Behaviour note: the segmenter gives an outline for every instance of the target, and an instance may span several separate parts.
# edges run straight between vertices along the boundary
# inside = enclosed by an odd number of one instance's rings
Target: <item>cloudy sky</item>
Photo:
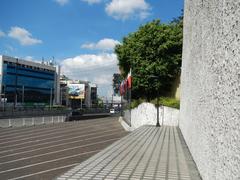
[[[99,96],[109,96],[111,93],[112,74],[118,71],[117,62],[117,58],[113,51],[115,45],[121,43],[123,37],[129,33],[135,31],[140,25],[157,18],[164,22],[168,22],[180,15],[183,8],[183,0],[37,0],[1,0],[0,5],[1,9],[0,14],[0,54],[29,59],[30,60],[40,60],[43,58],[47,60],[54,58],[57,64],[61,65],[64,74],[73,79],[88,80],[99,85]]]

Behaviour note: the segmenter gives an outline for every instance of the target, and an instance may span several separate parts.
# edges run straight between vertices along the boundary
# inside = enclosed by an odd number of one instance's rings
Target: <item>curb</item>
[[[124,120],[122,116],[120,116],[119,119],[119,121],[122,126],[125,130],[130,132],[134,130],[134,128],[129,126]]]

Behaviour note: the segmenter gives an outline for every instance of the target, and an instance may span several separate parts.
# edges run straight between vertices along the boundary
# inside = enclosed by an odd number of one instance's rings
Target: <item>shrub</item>
[[[180,109],[180,100],[174,99],[176,98],[164,97],[160,97],[159,100],[159,104],[165,106],[175,108]],[[157,99],[158,98],[154,99],[154,104],[157,104]]]
[[[159,100],[159,104],[164,106],[180,109],[180,100],[174,98],[166,97],[160,97]],[[139,106],[141,103],[146,102],[148,102],[144,99],[134,99],[136,100],[132,100],[131,105],[131,109],[133,109]],[[157,105],[157,98],[154,99],[149,102],[153,104],[156,105]]]
[[[134,100],[131,102],[131,109],[133,109],[139,106],[141,103],[146,102],[146,100],[144,99],[140,99],[142,98]]]

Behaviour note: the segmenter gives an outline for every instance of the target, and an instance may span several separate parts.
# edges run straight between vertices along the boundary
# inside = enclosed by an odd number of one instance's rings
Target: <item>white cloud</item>
[[[84,44],[80,47],[82,48],[89,49],[95,49],[109,51],[113,50],[116,45],[119,44],[120,44],[120,42],[116,40],[107,38],[103,39],[99,41],[96,43],[90,43]]]
[[[72,79],[81,80],[87,80],[97,84],[98,86],[98,90],[100,95],[107,95],[107,91],[112,88],[112,79],[113,73],[119,72],[118,71],[117,60],[117,56],[113,53],[105,53],[103,54],[89,54],[81,55],[71,58],[64,59],[61,63],[62,70],[61,70],[63,75],[64,74],[67,76]]]
[[[69,2],[69,0],[55,0],[55,3],[56,1],[59,5],[63,6]]]
[[[5,33],[4,32],[0,30],[0,37],[4,37],[5,35]]]
[[[26,29],[18,27],[11,27],[11,29],[8,35],[10,37],[15,39],[19,41],[21,45],[32,45],[42,43],[42,41],[38,39],[32,38],[32,37],[31,33],[26,30]]]
[[[131,17],[138,17],[142,19],[146,18],[149,15],[150,5],[143,0],[112,0],[111,2],[107,4],[105,10],[109,16],[111,16],[115,18],[116,19],[121,19],[123,20],[128,19]]]
[[[83,0],[81,1],[86,2],[91,5],[92,4],[96,4],[101,2],[103,0]]]

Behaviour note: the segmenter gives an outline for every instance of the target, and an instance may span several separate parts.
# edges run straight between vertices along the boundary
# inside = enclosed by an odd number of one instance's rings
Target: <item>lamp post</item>
[[[157,120],[156,127],[160,127],[161,126],[159,122],[159,105],[160,107],[159,102],[159,90],[157,90]],[[161,78],[158,76],[154,75],[150,75],[149,77],[155,79],[153,80],[158,80]],[[135,77],[141,77],[139,75],[135,75]]]
[[[159,90],[157,90],[157,120],[156,127],[160,127],[159,118]],[[152,75],[148,77],[152,78],[156,80],[159,80],[159,76]]]

